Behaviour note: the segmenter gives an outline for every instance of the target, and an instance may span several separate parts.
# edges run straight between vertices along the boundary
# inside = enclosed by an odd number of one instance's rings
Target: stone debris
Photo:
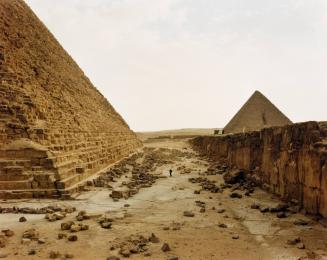
[[[217,227],[223,228],[227,228],[227,225],[223,223],[221,223],[217,225],[219,226]]]
[[[1,231],[6,237],[10,237],[14,236],[14,231],[13,231],[9,229],[4,229]]]
[[[238,199],[242,198],[242,195],[240,193],[236,192],[232,192],[231,194],[230,192],[230,196],[229,194],[230,198],[240,198]]]
[[[188,217],[194,217],[195,215],[193,212],[189,211],[184,211],[183,214],[183,216]]]
[[[81,223],[77,223],[77,224],[72,221],[67,221],[69,222],[65,222],[61,223],[61,230],[65,231],[66,229],[66,231],[75,232],[84,231],[89,229],[89,226]]]
[[[171,249],[168,243],[164,243],[161,248],[162,251],[165,252],[171,251]]]
[[[309,221],[307,221],[302,219],[298,219],[293,222],[294,225],[298,225],[305,226],[309,224]]]
[[[69,241],[74,242],[78,240],[78,239],[77,235],[69,235],[67,239]]]
[[[79,221],[87,220],[91,218],[91,217],[90,215],[85,212],[87,211],[82,211],[78,212],[78,213],[76,217],[76,220]]]
[[[61,257],[61,253],[58,251],[50,251],[49,254],[49,258],[53,259],[57,259],[57,258]]]
[[[109,258],[108,256],[106,260],[120,260],[120,258],[116,256],[109,256]]]
[[[139,254],[143,253],[148,252],[150,243],[159,243],[159,238],[158,238],[153,234],[152,234],[147,238],[142,235],[131,235],[122,239],[118,238],[114,240],[111,244],[110,250],[114,250],[118,249],[119,251],[118,252],[121,256],[125,257],[129,257],[133,254]]]
[[[37,231],[33,228],[31,229],[29,229],[24,232],[22,236],[23,239],[37,240],[36,241],[39,239],[39,232]]]
[[[103,217],[98,218],[97,222],[99,223],[102,228],[106,229],[110,229],[112,226],[112,222],[115,221],[111,218],[105,216],[101,216]]]
[[[189,178],[189,181],[192,183],[199,183],[202,188],[202,190],[210,191],[212,193],[216,193],[221,192],[221,190],[215,183],[217,182],[208,179],[204,177],[199,177],[195,178]]]
[[[232,239],[236,240],[239,239],[239,235],[235,234],[232,236]]]
[[[54,213],[48,213],[45,215],[45,219],[46,219],[50,222],[55,222],[53,221],[61,220],[65,218],[67,213],[65,212],[58,212]]]
[[[295,238],[287,240],[287,244],[290,245],[295,245],[301,242],[301,239],[298,237]]]
[[[40,208],[22,207],[24,208],[14,207],[0,207],[0,213],[4,214],[8,213],[15,214],[45,214],[49,213],[52,214],[56,212],[60,212],[63,213],[63,212],[67,213],[71,213],[75,211],[76,210],[74,207],[68,206],[64,206],[50,205],[52,206],[48,206]]]
[[[23,216],[19,218],[19,222],[26,222],[28,220]]]

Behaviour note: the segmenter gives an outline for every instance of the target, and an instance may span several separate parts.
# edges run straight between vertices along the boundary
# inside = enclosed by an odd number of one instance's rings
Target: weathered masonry
[[[198,137],[192,140],[193,146],[201,153],[208,156],[213,159],[227,164],[233,167],[242,168],[251,172],[257,176],[259,180],[273,192],[288,200],[295,198],[308,213],[316,214],[320,214],[327,218],[327,122],[307,122],[281,127],[274,127],[248,133],[222,136],[208,136]]]
[[[142,145],[122,118],[92,84],[79,67],[65,51],[42,23],[22,0],[1,0],[0,5],[0,198],[45,197],[56,197],[73,192],[83,180],[104,169],[109,165],[132,153],[136,149]]]

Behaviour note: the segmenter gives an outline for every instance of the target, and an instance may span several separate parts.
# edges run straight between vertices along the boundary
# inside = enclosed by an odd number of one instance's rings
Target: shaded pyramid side
[[[0,152],[0,191],[14,190],[18,193],[32,190],[32,196],[46,196],[53,191],[66,190],[70,188],[114,162],[126,156],[142,145],[123,119],[115,110],[101,93],[95,88],[83,72],[26,4],[21,0],[1,0],[0,5]]]
[[[237,113],[225,127],[224,129],[224,133],[240,133],[242,132],[259,130],[265,127],[277,126],[281,126],[293,123],[273,104],[261,93],[259,91],[255,91],[255,92]]]

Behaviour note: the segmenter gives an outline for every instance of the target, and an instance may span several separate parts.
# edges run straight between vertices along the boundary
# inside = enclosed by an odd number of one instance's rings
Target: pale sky
[[[28,0],[28,3],[95,85],[123,117],[134,131],[186,128],[210,128],[223,127],[255,90],[261,91],[294,122],[313,120],[327,121],[327,0]]]

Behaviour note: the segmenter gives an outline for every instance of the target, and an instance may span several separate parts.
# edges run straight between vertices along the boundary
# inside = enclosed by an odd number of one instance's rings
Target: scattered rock
[[[222,209],[218,209],[217,212],[217,213],[221,214],[225,212],[225,209],[221,208]]]
[[[236,192],[231,192],[233,193],[230,193],[229,197],[230,195],[230,198],[242,198],[242,195]]]
[[[38,240],[39,236],[39,233],[33,228],[28,230],[27,230],[23,233],[22,238],[25,238],[33,240]]]
[[[45,244],[46,240],[45,242],[45,239],[39,238],[38,240],[38,244]]]
[[[10,237],[14,236],[14,231],[13,231],[9,229],[4,229],[3,231],[2,229],[2,234],[3,232],[6,237]]]
[[[301,239],[298,237],[292,239],[288,240],[287,239],[287,244],[290,245],[295,245],[301,242]]]
[[[74,242],[78,240],[78,239],[77,235],[69,235],[68,237],[68,241]]]
[[[286,218],[287,216],[285,212],[278,212],[276,216],[279,218]]]
[[[264,206],[260,206],[259,209],[261,213],[264,213],[269,212],[269,207]]]
[[[107,257],[107,260],[120,260],[120,258],[116,256],[111,256]]]
[[[158,237],[157,237],[153,232],[149,238],[149,241],[153,243],[159,243],[160,241]]]
[[[35,249],[31,249],[28,251],[28,255],[35,255],[36,254],[36,250]]]
[[[300,225],[304,226],[309,224],[309,222],[305,220],[301,219],[297,219],[299,220],[296,220],[292,223],[295,225]]]
[[[176,256],[170,256],[172,257],[168,257],[167,260],[178,260],[180,259]]]
[[[51,259],[55,259],[61,257],[61,256],[60,252],[56,251],[50,251],[49,256]]]
[[[21,240],[21,244],[25,245],[29,245],[30,244],[32,240],[28,238],[22,238]]]
[[[23,216],[19,218],[19,222],[26,222],[28,220]]]
[[[217,227],[223,228],[227,228],[227,225],[223,223],[221,223],[217,225],[219,226]]]
[[[168,243],[164,243],[161,248],[162,251],[165,252],[171,251],[171,249]]]
[[[235,234],[232,236],[232,239],[236,240],[239,239],[239,235]]]
[[[253,204],[252,203],[250,207],[252,208],[250,209],[259,209],[260,208],[260,204],[254,203]]]
[[[58,233],[58,239],[62,239],[67,237],[67,234],[63,233]]]
[[[303,243],[299,243],[297,246],[298,249],[305,249],[305,245]]]
[[[193,212],[189,211],[184,211],[183,214],[183,216],[188,217],[194,217],[195,215]]]

